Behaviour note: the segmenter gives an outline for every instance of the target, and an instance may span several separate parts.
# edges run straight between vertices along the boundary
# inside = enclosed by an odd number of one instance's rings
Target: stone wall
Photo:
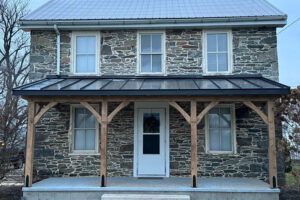
[[[198,165],[199,175],[209,177],[214,177],[218,176],[227,177],[255,177],[267,181],[268,175],[268,157],[267,155],[268,145],[267,127],[257,114],[247,108],[236,103],[236,130],[237,154],[214,155],[205,153],[205,139],[204,122],[201,122],[198,127]],[[35,157],[34,166],[37,179],[55,176],[80,176],[99,175],[100,167],[100,155],[72,155],[70,149],[72,143],[69,128],[70,118],[69,105],[59,105],[49,111],[42,119],[37,126],[36,130]],[[118,113],[108,127],[108,176],[133,176],[133,163],[134,123],[134,108],[133,103]],[[170,126],[170,176],[190,176],[190,126],[181,115],[178,111],[171,107],[169,116]],[[285,167],[279,162],[278,171],[281,178]],[[189,104],[181,104],[181,106],[189,112]],[[110,104],[109,109],[110,113],[114,107],[118,104]],[[198,104],[198,111],[203,109],[204,105]],[[278,131],[276,136],[281,137]]]
[[[276,28],[232,28],[233,42],[233,74],[246,73],[252,74],[259,73],[271,79],[278,81],[278,71]],[[202,30],[166,30],[166,74],[203,74],[202,63]],[[101,74],[115,74],[132,75],[136,74],[137,58],[137,30],[132,30],[116,31],[101,31],[101,49],[100,70]],[[30,58],[31,68],[31,80],[36,80],[41,78],[48,74],[52,74],[56,73],[56,35],[54,31],[31,31],[31,54]],[[61,66],[62,74],[70,74],[71,32],[61,31]]]

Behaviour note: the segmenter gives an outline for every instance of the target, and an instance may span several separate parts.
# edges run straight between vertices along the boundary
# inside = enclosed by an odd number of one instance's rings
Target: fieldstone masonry
[[[267,154],[268,142],[267,128],[258,115],[244,106],[236,104],[236,136],[237,154],[214,155],[205,153],[205,138],[204,121],[199,124],[198,131],[198,171],[200,176],[249,177],[255,177],[268,181],[268,158]],[[99,175],[100,169],[100,155],[73,155],[70,148],[72,144],[70,128],[70,105],[60,104],[47,112],[36,127],[36,134],[34,166],[35,178],[40,179],[52,176],[80,176]],[[232,30],[233,40],[233,73],[260,73],[266,77],[278,81],[278,67],[276,49],[276,28],[236,28]],[[133,176],[134,103],[132,103],[118,113],[108,127],[108,176]],[[202,64],[202,30],[166,30],[166,74],[199,74],[203,73]],[[136,30],[126,31],[101,31],[101,66],[100,73],[105,74],[129,74],[133,75],[137,72],[136,68],[137,52],[136,44],[137,34]],[[190,176],[190,126],[176,109],[170,108],[170,176]],[[31,72],[30,76],[31,80],[36,80],[56,72],[56,36],[54,31],[31,31]],[[62,74],[71,74],[71,32],[61,31],[61,68]],[[284,176],[284,164],[278,159],[279,180]],[[189,109],[189,104],[181,104],[188,113]],[[118,104],[109,104],[110,112]],[[277,131],[277,139],[281,138],[281,132]],[[199,103],[199,111],[203,109],[204,105]]]

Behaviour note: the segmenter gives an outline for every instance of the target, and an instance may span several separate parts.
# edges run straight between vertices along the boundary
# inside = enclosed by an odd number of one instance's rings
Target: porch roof
[[[27,84],[13,89],[13,95],[32,95],[49,96],[53,95],[57,96],[68,95],[81,95],[130,95],[134,96],[141,95],[250,95],[275,95],[290,94],[290,87],[263,77],[260,75],[226,75],[212,76],[190,75],[158,76],[102,76],[59,76],[51,75],[44,79]]]

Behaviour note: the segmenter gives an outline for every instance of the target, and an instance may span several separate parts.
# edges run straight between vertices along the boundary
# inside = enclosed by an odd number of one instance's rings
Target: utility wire
[[[288,25],[283,29],[279,32],[278,32],[277,36],[284,31],[293,25],[298,21],[300,20],[300,17],[298,18]]]

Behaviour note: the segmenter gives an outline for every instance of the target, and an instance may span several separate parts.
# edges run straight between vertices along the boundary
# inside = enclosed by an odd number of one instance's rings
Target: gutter
[[[57,70],[56,74],[59,75],[60,75],[60,33],[56,24],[55,23],[53,27],[56,33],[57,37]]]
[[[141,19],[117,20],[113,19],[109,20],[21,20],[20,22],[21,28],[26,29],[49,29],[55,24],[59,25],[60,29],[70,30],[71,29],[115,29],[130,28],[134,29],[143,28],[171,28],[206,27],[246,26],[273,26],[283,27],[287,22],[287,15],[282,15],[280,16],[274,16],[252,17],[233,17],[211,18],[202,18],[180,19]]]

